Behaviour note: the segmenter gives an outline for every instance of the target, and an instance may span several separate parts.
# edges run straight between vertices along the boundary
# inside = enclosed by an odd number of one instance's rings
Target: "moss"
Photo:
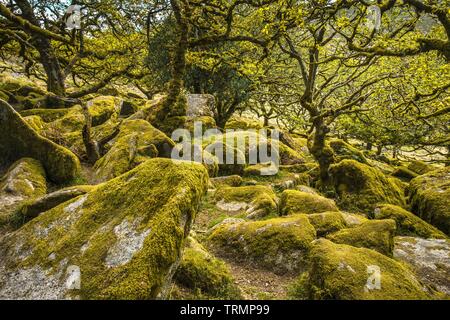
[[[32,116],[39,116],[43,121],[48,123],[56,120],[65,116],[73,110],[77,110],[81,111],[81,107],[76,107],[61,109],[35,109],[25,110],[20,112],[21,116],[25,117]]]
[[[160,157],[170,157],[171,150],[174,146],[174,142],[163,133],[156,129],[145,120],[125,120],[120,127],[120,132],[112,142],[112,146],[105,155],[96,162],[94,168],[99,179],[105,181],[118,176],[132,169],[141,163],[151,158]]]
[[[256,215],[259,217],[266,216],[277,211],[276,196],[270,187],[257,185],[257,186],[228,187],[223,187],[218,189],[215,194],[215,200],[227,203],[232,203],[236,202],[241,203],[249,203],[247,213]]]
[[[73,153],[61,146],[60,146],[41,136],[32,129],[11,106],[4,102],[0,101],[0,152],[2,155],[0,162],[14,161],[23,157],[30,157],[39,160],[43,165],[49,179],[56,183],[62,183],[66,181],[71,180],[78,176],[80,171],[80,164],[78,159]]]
[[[355,160],[362,163],[367,164],[367,160],[362,152],[348,143],[340,139],[331,139],[329,142],[329,146],[333,149],[336,158],[338,162],[344,159],[350,159]]]
[[[33,295],[50,293],[59,298],[78,296],[82,299],[150,299],[162,295],[179,261],[185,238],[188,234],[202,195],[206,191],[208,176],[203,166],[191,162],[173,161],[169,159],[151,159],[133,170],[107,183],[99,185],[87,194],[60,205],[40,215],[15,232],[14,236],[0,241],[0,247],[9,253],[0,264],[9,266],[3,275],[7,278],[18,270],[48,270],[43,278],[33,287]],[[72,265],[79,266],[81,270],[81,289],[68,292],[64,284],[64,277],[58,277],[59,272],[65,272],[66,267]],[[44,285],[49,277],[59,284],[50,288]],[[0,297],[3,290],[14,290],[16,284],[14,280],[10,287],[0,287]],[[13,250],[20,244],[20,252]],[[16,295],[25,294],[21,289]],[[10,296],[14,296],[14,292],[10,291]]]
[[[414,160],[413,160],[408,164],[407,168],[412,171],[416,173],[417,175],[421,175],[427,173],[436,169],[426,163],[422,161]]]
[[[175,281],[181,285],[195,291],[200,290],[200,294],[205,294],[214,298],[227,299],[236,299],[240,298],[239,290],[234,281],[228,266],[221,260],[216,258],[212,255],[200,244],[194,239],[189,236],[182,260],[175,275]]]
[[[45,125],[45,124],[40,116],[34,115],[36,116],[32,116],[24,117],[23,119],[32,129],[39,133],[44,129]]]
[[[340,212],[321,212],[323,213],[308,214],[307,217],[316,230],[318,237],[322,237],[328,234],[342,229],[347,226],[346,222],[343,216]]]
[[[206,130],[217,128],[216,122],[215,122],[214,118],[213,118],[209,116],[202,116],[198,117],[187,117],[185,125],[185,129],[189,130],[190,134],[194,134],[194,123],[197,122],[201,122],[202,124],[202,134],[204,134]]]
[[[303,270],[306,263],[306,257],[312,241],[315,239],[316,233],[314,228],[305,215],[294,215],[294,216],[270,219],[263,221],[247,222],[235,224],[228,224],[220,225],[213,231],[208,240],[215,249],[222,254],[233,258],[239,261],[245,261],[273,271],[277,273],[296,272]]]
[[[333,200],[321,196],[294,190],[286,190],[281,194],[280,203],[280,215],[286,215],[298,213],[306,213],[304,214],[319,213],[329,211],[339,211]]]
[[[0,99],[6,101],[4,102],[8,102],[9,98],[9,95],[4,92],[1,90],[0,91]]]
[[[218,188],[222,186],[238,187],[242,185],[243,181],[242,177],[238,175],[233,175],[229,176],[224,176],[210,179],[214,187]]]
[[[431,295],[424,291],[421,284],[415,277],[411,270],[402,264],[373,250],[362,248],[357,248],[342,244],[335,244],[325,239],[318,239],[313,245],[310,255],[310,267],[307,274],[302,275],[291,294],[293,298],[297,298],[321,300],[389,300],[430,299]],[[378,267],[381,275],[381,285],[379,289],[367,286],[371,274],[367,271],[374,266]]]
[[[88,102],[89,112],[92,118],[92,126],[97,126],[102,124],[112,118],[117,118],[120,112],[121,100],[116,98],[112,96],[101,96],[95,98]]]
[[[414,172],[403,166],[399,166],[401,167],[398,167],[393,171],[391,175],[405,181],[409,181],[414,178],[418,176],[418,174]]]
[[[15,227],[19,227],[28,221],[36,217],[41,213],[45,212],[61,204],[79,196],[87,193],[93,189],[93,186],[85,185],[80,185],[76,186],[67,187],[62,189],[34,199],[26,201],[15,213],[14,219],[15,221]]]
[[[22,158],[13,164],[6,173],[0,180],[0,226],[6,225],[11,223],[15,212],[22,204],[26,202],[44,195],[47,192],[46,177],[44,169],[39,161],[29,158]]]
[[[446,167],[441,169],[430,172],[411,180],[408,190],[409,200],[411,211],[427,222],[431,224],[448,235],[450,235],[450,186],[449,182],[450,178],[450,167]]]
[[[446,238],[445,234],[426,222],[421,219],[410,212],[400,207],[394,205],[390,205],[386,204],[379,207],[375,209],[375,219],[395,219],[397,226],[396,235],[405,236],[411,236],[413,235],[425,238],[432,238],[439,239]]]
[[[346,244],[358,247],[362,247],[374,250],[388,256],[393,256],[394,240],[394,236],[396,228],[396,224],[394,220],[388,219],[386,220],[370,220],[352,228],[344,229],[331,234],[327,235],[328,239],[336,243]]]
[[[253,129],[258,130],[263,128],[263,127],[262,123],[257,120],[251,119],[252,118],[238,117],[234,117],[227,121],[227,122],[224,129],[244,130]]]
[[[378,203],[388,203],[402,206],[406,206],[401,188],[393,178],[386,177],[381,171],[377,169],[358,162],[354,160],[344,160],[330,167],[330,172],[336,192],[339,198],[338,204],[343,208],[350,211],[358,212],[371,213]]]

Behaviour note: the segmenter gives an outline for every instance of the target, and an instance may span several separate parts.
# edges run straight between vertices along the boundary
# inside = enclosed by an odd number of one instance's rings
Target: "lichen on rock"
[[[157,158],[149,160],[126,174],[96,187],[86,194],[64,203],[38,216],[13,233],[0,240],[1,259],[0,264],[0,298],[26,299],[31,298],[41,299],[50,296],[56,299],[74,298],[89,299],[148,299],[163,295],[178,264],[185,237],[187,237],[201,198],[207,187],[208,174],[203,166],[194,163]],[[78,267],[81,275],[81,288],[68,288],[65,283],[66,274],[73,266]],[[37,278],[29,278],[34,274],[39,274]]]

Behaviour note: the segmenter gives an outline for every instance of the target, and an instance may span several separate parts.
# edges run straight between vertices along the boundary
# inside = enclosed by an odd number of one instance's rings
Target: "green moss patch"
[[[192,290],[195,292],[200,291],[199,295],[206,295],[212,298],[229,299],[236,299],[240,298],[239,290],[235,284],[228,266],[221,260],[215,257],[211,254],[200,244],[194,239],[190,237],[187,240],[187,244],[184,250],[183,257],[175,275],[175,281],[179,284]]]
[[[30,157],[39,160],[45,168],[48,178],[54,182],[59,183],[63,183],[74,179],[80,174],[80,164],[78,159],[73,153],[61,146],[60,146],[41,136],[33,130],[11,106],[0,100],[0,152],[2,155],[0,162],[12,162],[23,157]]]
[[[375,209],[375,219],[392,219],[396,221],[397,225],[396,235],[407,236],[413,235],[425,238],[432,238],[439,239],[446,238],[445,234],[439,230],[418,217],[412,213],[400,207],[393,205],[382,205]]]
[[[336,159],[338,162],[344,159],[356,160],[357,161],[362,163],[367,164],[367,160],[363,153],[359,150],[348,143],[340,139],[332,139],[328,142],[329,146],[333,149]]]
[[[379,203],[387,203],[401,206],[405,206],[403,192],[399,185],[395,180],[384,175],[381,171],[377,169],[358,162],[354,160],[344,160],[339,163],[331,166],[330,171],[336,192],[339,198],[338,204],[344,209],[355,212],[362,212],[370,214]]]
[[[330,233],[346,228],[347,224],[343,216],[340,212],[323,212],[321,213],[308,214],[307,217],[316,230],[317,236],[322,237]]]
[[[322,196],[304,192],[296,190],[286,190],[281,194],[280,203],[280,215],[286,215],[300,213],[310,214],[313,213],[319,213],[329,211],[339,211],[333,200],[326,198]]]
[[[94,169],[100,180],[105,181],[118,176],[132,169],[141,163],[149,159],[157,157],[170,157],[171,150],[174,146],[174,142],[163,133],[144,120],[125,120],[120,127],[120,131],[116,138],[111,142],[111,146],[107,153],[95,163]]]
[[[335,244],[325,239],[318,239],[314,244],[310,253],[310,266],[309,271],[301,276],[291,291],[292,298],[323,300],[399,300],[430,299],[431,295],[425,291],[410,269],[400,263],[373,250],[355,247],[343,244]],[[379,271],[380,276],[378,284],[373,275]]]
[[[219,254],[228,256],[239,261],[252,263],[264,268],[271,270],[277,273],[292,272],[297,272],[304,269],[310,244],[316,238],[316,233],[314,228],[305,215],[294,215],[294,216],[270,219],[264,221],[246,222],[234,224],[228,224],[220,225],[213,231],[208,240],[211,245]]]
[[[450,236],[450,167],[446,167],[422,175],[412,180],[408,189],[409,201],[411,211],[427,222],[438,228],[446,234]]]
[[[394,245],[394,236],[396,228],[396,224],[394,220],[388,219],[386,220],[370,220],[352,228],[344,229],[331,234],[327,235],[328,239],[336,243],[346,244],[358,247],[362,247],[374,250],[388,256],[392,256]]]

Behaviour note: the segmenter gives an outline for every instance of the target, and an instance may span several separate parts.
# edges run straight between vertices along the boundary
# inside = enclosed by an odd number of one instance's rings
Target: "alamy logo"
[[[67,15],[66,22],[66,28],[70,30],[72,30],[77,29],[77,30],[81,29],[81,6],[79,5],[73,5],[69,6],[66,12],[66,17]]]
[[[69,290],[77,290],[81,289],[81,272],[79,267],[74,265],[72,265],[67,268],[66,273],[67,278],[66,279],[66,288]]]
[[[279,131],[263,129],[259,130],[234,130],[228,129],[223,133],[217,129],[210,129],[203,132],[203,122],[195,122],[194,125],[193,137],[188,129],[178,129],[173,132],[171,137],[177,144],[172,151],[171,158],[175,160],[180,160],[193,161],[210,165],[216,162],[220,165],[224,164],[229,165],[237,164],[242,165],[248,164],[250,165],[261,164],[265,165],[260,170],[261,175],[277,175],[280,161],[279,150]]]
[[[369,276],[367,280],[367,282],[364,289],[366,292],[373,290],[380,290],[381,288],[381,271],[379,266],[375,265],[371,265],[367,266],[367,272]]]

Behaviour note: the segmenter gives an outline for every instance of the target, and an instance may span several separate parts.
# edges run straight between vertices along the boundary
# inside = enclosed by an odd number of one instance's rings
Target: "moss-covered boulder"
[[[182,260],[174,276],[175,281],[180,285],[195,291],[199,290],[201,295],[209,296],[213,298],[230,299],[236,299],[240,297],[239,290],[234,281],[228,266],[221,260],[215,257],[210,253],[192,237],[188,237],[184,251]]]
[[[270,219],[263,221],[247,222],[235,224],[228,224],[222,225],[216,228],[209,237],[208,240],[217,253],[239,261],[251,263],[278,273],[289,273],[301,271],[305,268],[309,248],[316,235],[315,229],[310,223],[306,215],[294,215],[294,216]]]
[[[414,178],[418,176],[418,174],[403,166],[399,166],[393,171],[391,175],[400,179],[404,181],[409,181]]]
[[[413,160],[408,164],[407,168],[412,171],[416,173],[418,175],[422,175],[429,172],[438,169],[422,161],[417,160]]]
[[[332,199],[329,199],[322,196],[304,192],[296,190],[286,190],[281,194],[280,201],[280,215],[286,215],[300,213],[310,214],[313,213],[319,213],[329,211],[338,211],[338,208]]]
[[[41,214],[10,235],[0,240],[0,298],[27,299],[62,299],[69,298],[92,299],[149,299],[164,296],[181,257],[181,252],[202,196],[206,190],[208,177],[206,169],[199,164],[158,158],[150,160],[122,176],[96,187],[91,191]]]
[[[228,120],[225,126],[225,129],[241,130],[245,130],[252,129],[259,130],[263,128],[263,124],[259,121],[251,118],[243,117],[239,117],[235,116]]]
[[[347,227],[347,223],[343,216],[340,212],[324,212],[320,213],[308,214],[307,217],[316,230],[317,237],[322,237],[334,232],[338,231]]]
[[[275,194],[270,187],[259,185],[253,186],[229,187],[224,187],[217,189],[215,196],[216,206],[220,209],[226,211],[236,211],[245,210],[248,218],[258,218],[266,216],[277,211],[277,199]]]
[[[373,250],[355,247],[343,244],[337,244],[325,239],[319,239],[314,242],[310,254],[310,266],[308,272],[301,276],[290,294],[295,298],[321,300],[401,300],[430,299],[431,295],[426,292],[411,270],[402,264]],[[377,272],[380,276],[377,282]]]
[[[11,106],[0,99],[0,152],[2,156],[0,160],[3,164],[13,162],[24,157],[30,157],[39,160],[45,168],[48,178],[54,182],[59,183],[66,183],[72,180],[78,176],[80,171],[80,164],[78,159],[73,153],[61,146],[60,146],[41,136],[33,130]]]
[[[120,127],[120,131],[116,137],[110,142],[110,147],[107,153],[95,163],[94,169],[96,170],[96,174],[101,181],[106,181],[122,174],[132,169],[141,163],[149,159],[157,157],[170,157],[172,148],[175,146],[174,142],[163,133],[144,120],[125,120]]]
[[[328,239],[336,243],[351,245],[357,247],[362,247],[374,250],[388,256],[392,256],[394,245],[394,237],[396,228],[396,224],[394,220],[388,219],[386,220],[370,220],[352,228],[343,229],[334,233],[327,235]]]
[[[394,255],[395,259],[403,262],[411,267],[419,279],[425,284],[447,296],[447,300],[450,295],[450,240],[446,239],[425,239],[414,237],[395,237],[395,244]]]
[[[38,133],[42,133],[40,132],[45,128],[45,124],[40,116],[34,115],[35,116],[31,116],[23,117],[23,120],[34,130]]]
[[[367,160],[363,153],[359,150],[348,143],[340,139],[331,139],[329,142],[330,147],[333,149],[337,161],[342,161],[340,160],[346,159],[355,160],[362,163],[367,164]]]
[[[427,222],[438,228],[446,234],[450,236],[450,167],[446,167],[441,169],[430,172],[411,180],[408,190],[411,211]]]
[[[403,192],[398,183],[392,178],[385,176],[381,171],[377,169],[353,160],[344,160],[330,167],[330,171],[336,192],[339,198],[338,204],[344,209],[356,212],[372,213],[377,204],[382,203],[386,203],[405,206]]]
[[[397,227],[396,231],[396,235],[405,236],[416,236],[426,238],[432,238],[439,239],[446,238],[446,235],[441,231],[429,224],[412,213],[400,207],[393,205],[381,205],[375,209],[375,215],[374,213],[376,219],[392,219],[396,221]]]
[[[45,172],[40,162],[30,158],[23,158],[14,163],[0,180],[0,226],[12,223],[16,211],[22,204],[26,202],[44,195],[47,191],[46,178]]]
[[[212,185],[216,188],[223,186],[238,187],[242,185],[243,181],[242,177],[238,175],[232,175],[230,176],[225,176],[213,178],[210,179],[212,183]]]
[[[42,196],[38,198],[30,200],[23,204],[16,212],[16,218],[18,224],[22,224],[36,217],[41,213],[45,212],[57,206],[62,203],[66,202],[77,197],[85,194],[90,191],[94,188],[93,186],[83,185],[75,186],[64,188]]]

